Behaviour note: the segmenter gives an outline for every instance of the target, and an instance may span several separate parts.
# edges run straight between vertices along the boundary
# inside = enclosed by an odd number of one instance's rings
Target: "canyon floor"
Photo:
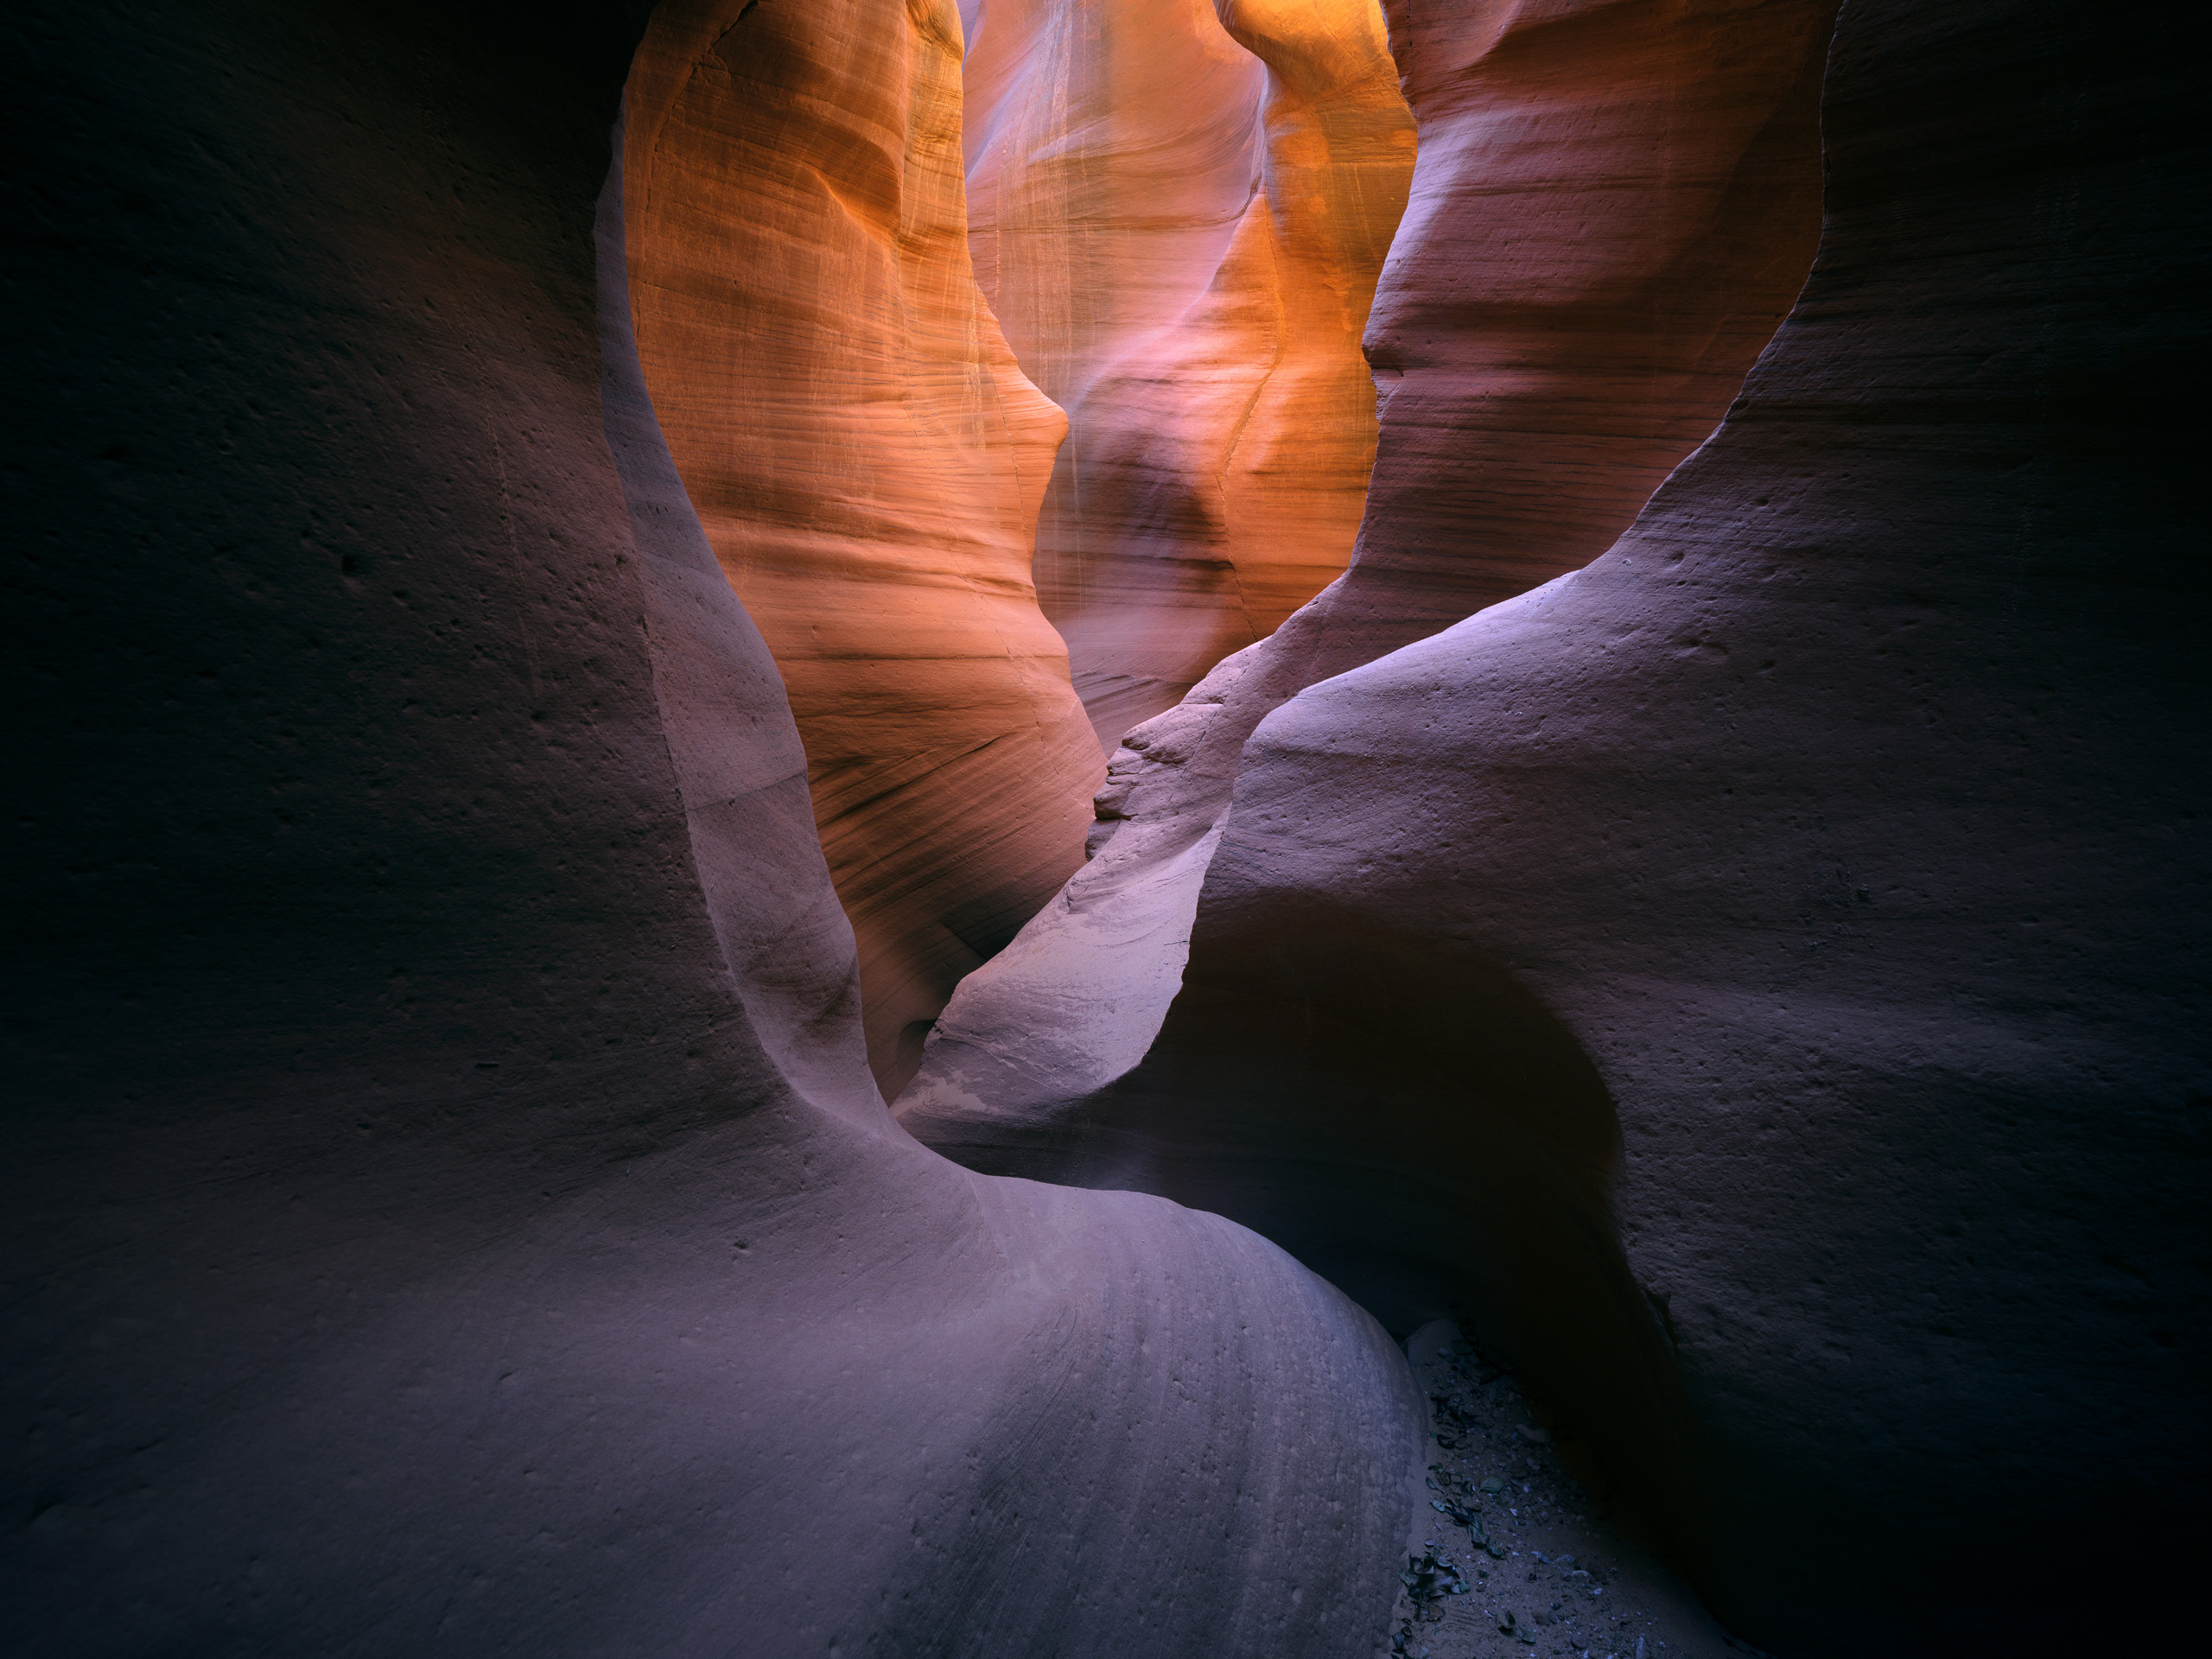
[[[1529,1654],[1548,1659],[1710,1659],[1759,1652],[1717,1625],[1681,1580],[1607,1518],[1603,1507],[1570,1473],[1522,1396],[1514,1373],[1486,1357],[1450,1322],[1437,1320],[1410,1338],[1407,1351],[1430,1408],[1429,1452],[1408,1535],[1406,1585],[1382,1651],[1411,1659],[1500,1659]]]

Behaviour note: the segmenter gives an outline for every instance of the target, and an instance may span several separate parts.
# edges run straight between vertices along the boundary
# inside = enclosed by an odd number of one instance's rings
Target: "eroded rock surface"
[[[1182,989],[1141,1065],[1075,1109],[962,1119],[977,1162],[1166,1192],[1268,1231],[1402,1328],[1456,1310],[1520,1364],[1562,1446],[1579,1442],[1611,1501],[1641,1513],[1732,1630],[1778,1655],[2065,1653],[2107,1642],[2183,1651],[2208,1455],[2201,1417],[2208,1029],[2202,1016],[2203,575],[2189,533],[2192,382],[2174,349],[2202,300],[2202,231],[2177,232],[2202,179],[2190,73],[2160,31],[2029,3],[1850,3],[1827,71],[1827,223],[1812,280],[1724,424],[1596,563],[1293,697],[1257,727],[1205,877]],[[1532,516],[1506,499],[1449,514],[1394,484],[1394,456],[1448,454],[1459,440],[1393,396],[1360,564],[1491,523],[1524,548]],[[1404,260],[1463,222],[1415,189]],[[1609,61],[1611,8],[1554,67]],[[1579,20],[1562,7],[1527,50],[1572,45]],[[1376,355],[1407,315],[1386,272]]]
[[[1359,1652],[1383,1627],[1417,1412],[1402,1360],[1369,1316],[1251,1232],[1141,1194],[1092,1194],[979,1178],[920,1148],[892,1125],[865,1064],[851,940],[816,839],[804,760],[775,666],[686,503],[633,355],[611,128],[643,13],[458,3],[421,10],[34,8],[9,64],[29,148],[12,292],[40,330],[21,365],[41,420],[21,454],[12,701],[38,810],[10,822],[16,889],[6,1225],[9,1633],[40,1655],[1082,1654]],[[780,7],[795,51],[896,67],[920,35],[898,7]]]
[[[1220,662],[1179,705],[1133,728],[1112,757],[1087,864],[1007,951],[961,984],[899,1109],[916,1131],[947,1145],[991,1140],[993,1121],[1034,1125],[1134,1065],[1158,1029],[1179,981],[1192,916],[1244,743],[1262,716],[1299,691],[1592,559],[1628,525],[1656,483],[1710,431],[1804,280],[1819,223],[1818,77],[1832,6],[1788,3],[1751,9],[1599,5],[1491,6],[1393,14],[1391,41],[1422,125],[1412,204],[1377,292],[1367,345],[1384,393],[1372,498],[1352,568],[1267,639]]]
[[[1359,521],[1376,442],[1375,391],[1359,347],[1376,279],[1406,200],[1415,138],[1375,0],[968,0],[969,181],[976,270],[1023,366],[1071,417],[1038,527],[1036,577],[1044,609],[1068,641],[1074,681],[1107,751],[1136,722],[1173,704],[1223,656],[1263,637],[1344,568]]]
[[[831,875],[856,932],[871,1065],[889,1096],[912,1075],[924,1034],[957,980],[1001,947],[1078,864],[1086,803],[1100,766],[1059,639],[1038,608],[1030,575],[1033,528],[1065,419],[1018,370],[969,271],[961,171],[961,29],[951,3],[914,8],[912,29],[865,28],[844,10],[690,0],[658,8],[628,89],[630,262],[641,359],[673,456],[723,569],[761,629],[791,692]]]

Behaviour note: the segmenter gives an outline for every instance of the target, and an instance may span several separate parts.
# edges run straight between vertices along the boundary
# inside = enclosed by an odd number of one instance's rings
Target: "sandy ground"
[[[1408,1536],[1409,1579],[1382,1652],[1431,1659],[1507,1659],[1507,1656],[1540,1656],[1546,1659],[1715,1659],[1758,1652],[1721,1630],[1675,1575],[1602,1519],[1598,1505],[1563,1467],[1510,1373],[1485,1357],[1451,1324],[1438,1321],[1414,1333],[1407,1350],[1431,1409],[1429,1463]]]

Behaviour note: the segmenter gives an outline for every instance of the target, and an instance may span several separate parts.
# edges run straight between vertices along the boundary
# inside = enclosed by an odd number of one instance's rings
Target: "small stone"
[[[1552,1437],[1548,1431],[1532,1424],[1516,1425],[1517,1431],[1523,1439],[1533,1444],[1548,1444]]]

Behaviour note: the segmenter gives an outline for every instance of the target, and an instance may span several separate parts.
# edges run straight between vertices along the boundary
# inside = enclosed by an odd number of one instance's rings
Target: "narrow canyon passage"
[[[1250,1224],[1352,1294],[1400,1335],[1449,1316],[1522,1363],[1548,1408],[1565,1414],[1608,1497],[1696,1560],[1699,1428],[1662,1325],[1623,1249],[1613,1209],[1624,1135],[1607,1078],[1510,960],[1370,900],[1389,885],[1377,870],[1317,886],[1302,873],[1372,815],[1354,798],[1312,823],[1231,811],[1255,728],[1300,693],[1589,563],[1630,526],[1654,488],[1713,431],[1803,284],[1820,227],[1819,92],[1834,8],[1814,3],[1721,14],[1619,6],[1467,12],[1448,23],[1397,16],[1391,43],[1422,132],[1408,214],[1382,276],[1366,346],[1385,391],[1371,494],[1350,571],[1270,635],[1217,667],[1183,702],[1131,730],[1111,763],[1089,863],[1007,950],[962,982],[896,1110],[919,1139],[982,1171],[1160,1193]],[[1418,768],[1428,731],[1382,711],[1355,738],[1373,792]],[[1266,909],[1233,887],[1252,836],[1269,836],[1266,881],[1287,895]],[[1408,845],[1409,826],[1389,823],[1360,847]]]
[[[1714,427],[1804,281],[1819,224],[1818,79],[1833,8],[1817,0],[1725,16],[1573,5],[1387,31],[1372,0],[1196,6],[1053,0],[916,11],[905,37],[850,41],[757,8],[662,6],[628,87],[625,225],[641,371],[702,526],[790,686],[829,870],[855,928],[872,1066],[908,1131],[979,1171],[1160,1193],[1244,1222],[1325,1274],[1402,1335],[1439,1316],[1463,1318],[1582,1420],[1613,1499],[1683,1536],[1681,1452],[1681,1384],[1617,1241],[1610,1207],[1623,1133],[1603,1079],[1573,1034],[1503,969],[1337,898],[1302,897],[1293,944],[1199,911],[1247,742],[1262,718],[1300,692],[1587,563],[1629,527],[1653,489]],[[1071,869],[1071,811],[1098,783],[1070,693],[1114,755],[1083,866]],[[1186,987],[1193,929],[1217,942]]]
[[[1476,617],[1508,639],[1542,588],[1606,554],[1722,419],[1806,283],[1822,226],[1821,92],[1837,12],[1832,0],[1708,7],[1614,3],[1383,8],[1362,0],[972,0],[915,25],[903,153],[777,133],[757,165],[686,175],[684,149],[719,153],[796,70],[727,24],[688,73],[734,102],[691,132],[658,125],[631,251],[646,380],[683,388],[671,442],[721,558],[791,678],[832,876],[855,925],[875,1074],[908,1132],[980,1172],[1159,1194],[1243,1222],[1325,1274],[1401,1335],[1446,1317],[1518,1362],[1599,1485],[1731,1613],[1771,1630],[1813,1579],[1764,1547],[1799,1484],[1847,1514],[1851,1478],[1820,1464],[1753,1477],[1758,1413],[1732,1418],[1681,1355],[1681,1251],[1644,1242],[1637,1210],[1694,1175],[1627,1177],[1629,1147],[1680,1122],[1588,1009],[1601,982],[1552,959],[1572,943],[1506,925],[1513,890],[1438,905],[1491,858],[1427,814],[1484,771],[1451,734],[1478,717],[1453,686],[1489,671],[1480,652],[1371,707],[1313,751],[1287,735]],[[801,330],[804,359],[711,349],[662,345],[671,225],[699,264],[710,211],[737,227],[709,269],[764,272],[747,190],[808,155],[837,236],[858,237],[853,202],[877,201],[876,284],[897,303],[850,300],[871,327],[905,318],[865,354],[879,388],[842,378],[859,340],[851,326]],[[823,397],[909,422],[864,474],[839,474],[855,587],[729,481],[734,439],[768,489],[793,476],[764,439],[777,421],[816,442]],[[915,511],[969,512],[993,499],[993,627],[1066,650],[966,661],[1007,688],[987,710],[940,652],[903,654],[918,630],[979,619],[976,582]],[[1609,842],[1630,784],[1577,781],[1575,760],[1534,762],[1546,788],[1473,815],[1491,839],[1540,810]],[[1071,689],[1110,760],[1078,868],[1065,809],[1098,779],[1067,737]],[[983,747],[939,742],[957,710],[1007,728]],[[927,413],[963,350],[964,416]],[[998,495],[938,459],[951,432]],[[811,79],[807,120],[855,92]]]
[[[1069,644],[1072,679],[1109,753],[1129,727],[1174,703],[1223,657],[1263,637],[1343,570],[1351,556],[1375,452],[1376,394],[1360,347],[1376,281],[1408,199],[1416,140],[1376,0],[1240,0],[1217,8],[1172,0],[968,0],[966,158],[976,272],[1026,373],[1071,416],[1037,528],[1035,572],[1040,607]]]
[[[2003,0],[151,0],[119,8],[24,0],[3,21],[19,421],[8,453],[11,892],[0,1294],[8,1629],[41,1656],[1236,1659],[1857,1659],[2191,1652],[2207,1524],[2211,1062],[2200,375],[2208,162],[2183,12]]]
[[[1367,347],[1385,394],[1371,494],[1350,569],[1266,639],[1221,662],[1183,702],[1129,732],[1110,761],[1088,864],[1010,949],[962,983],[899,1109],[909,1128],[946,1147],[989,1141],[992,1122],[1036,1127],[1128,1071],[1149,1048],[1180,982],[1192,918],[1246,741],[1266,715],[1298,693],[1589,562],[1627,527],[1658,482],[1712,430],[1802,285],[1818,232],[1818,74],[1832,7],[1782,3],[1741,16],[1607,5],[1586,33],[1573,6],[1509,16],[1473,10],[1452,27],[1398,24],[1392,48],[1425,130],[1408,215],[1381,282]],[[1162,380],[1154,399],[1173,410],[1178,382]]]
[[[679,471],[725,571],[770,644],[791,692],[830,873],[857,934],[871,1062],[887,1096],[904,1087],[953,984],[1001,949],[1079,864],[1102,757],[1082,741],[1071,684],[1103,746],[1175,701],[1229,651],[1254,643],[1344,569],[1376,448],[1375,393],[1359,340],[1414,166],[1414,132],[1374,0],[1234,7],[1004,3],[920,13],[900,61],[798,36],[766,11],[664,6],[628,87],[628,253],[642,365]]]
[[[1135,909],[1086,981],[1129,969],[1148,989],[1101,1035],[1114,1056],[1149,1040],[1174,985],[1202,857],[1245,735],[1283,697],[1593,557],[1717,418],[1802,279],[1816,223],[1815,61],[1827,12],[1809,0],[1724,22],[1615,7],[1589,42],[1560,13],[1424,35],[1402,19],[1395,60],[1374,0],[1001,3],[918,24],[903,65],[799,50],[767,12],[664,7],[629,88],[629,255],[642,363],[677,463],[719,557],[791,686],[830,873],[857,935],[871,1063],[887,1097],[906,1089],[954,985],[1002,949],[1078,868],[1097,766],[1076,734],[1071,684],[1115,766],[1090,849],[1136,817],[1111,865],[1080,874],[1085,911]],[[1430,144],[1367,363],[1361,342],[1382,265],[1414,180],[1414,133],[1400,75],[1421,99]],[[1387,504],[1343,585],[1179,709],[1190,687],[1311,602],[1351,562],[1372,477]],[[1121,738],[1166,710],[1173,735]],[[1376,382],[1390,401],[1377,470]],[[978,984],[953,1029],[976,1029]]]

